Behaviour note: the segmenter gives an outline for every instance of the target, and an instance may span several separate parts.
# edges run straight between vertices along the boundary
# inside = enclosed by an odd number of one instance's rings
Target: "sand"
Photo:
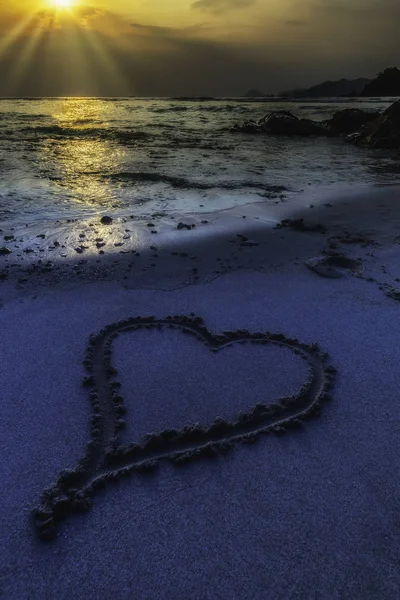
[[[2,497],[0,505],[0,595],[6,599],[102,598],[398,598],[400,589],[398,516],[400,511],[398,384],[400,348],[397,324],[400,306],[393,296],[400,275],[399,264],[397,188],[375,190],[375,195],[340,203],[303,214],[307,223],[325,223],[327,234],[269,229],[253,222],[238,232],[260,245],[246,246],[230,242],[233,233],[200,243],[184,241],[188,251],[197,257],[199,279],[194,281],[188,257],[170,256],[170,246],[163,248],[163,276],[158,283],[152,267],[124,281],[128,256],[121,255],[113,273],[104,269],[101,281],[90,274],[90,260],[80,276],[73,278],[73,265],[64,265],[65,275],[31,274],[25,284],[10,266],[8,279],[0,283],[0,374],[1,388],[0,419]],[[273,332],[308,346],[317,343],[337,372],[331,401],[322,403],[319,416],[305,419],[301,428],[290,429],[283,435],[262,435],[252,444],[235,443],[230,452],[197,459],[180,466],[163,459],[155,473],[132,473],[93,495],[93,505],[87,513],[69,515],[59,523],[54,541],[45,542],[38,538],[32,513],[44,489],[56,481],[61,469],[75,469],[90,438],[91,406],[82,379],[87,373],[83,364],[90,335],[127,317],[154,315],[156,319],[193,313],[200,316],[214,337],[226,331]],[[297,391],[308,374],[303,360],[288,348],[240,343],[212,354],[202,342],[175,329],[140,329],[117,337],[112,354],[127,409],[123,443],[142,441],[144,435],[197,422],[206,427],[217,415],[231,421],[261,400],[268,405]],[[342,253],[360,262],[361,271],[342,268],[342,278],[323,277],[306,267],[305,261],[328,251]],[[214,265],[217,248],[223,267]]]

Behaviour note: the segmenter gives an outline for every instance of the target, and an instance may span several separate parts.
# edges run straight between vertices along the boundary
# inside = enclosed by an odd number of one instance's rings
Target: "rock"
[[[386,292],[386,296],[387,296],[393,299],[393,300],[400,301],[400,293],[399,291],[395,289],[391,289],[390,291]]]
[[[327,232],[327,228],[323,224],[308,225],[305,223],[303,218],[298,218],[296,219],[285,219],[278,223],[275,228],[278,229],[285,228],[289,228],[296,231],[309,232],[315,232],[323,234]]]
[[[324,124],[331,133],[335,135],[347,135],[356,132],[367,123],[369,123],[379,117],[379,112],[368,112],[360,109],[350,108],[351,109],[346,109],[336,112],[331,119],[324,121]]]
[[[348,141],[352,142],[358,145],[372,148],[393,149],[400,149],[400,100],[398,100],[382,113],[378,118],[362,127],[360,131],[348,137]]]
[[[106,215],[102,217],[100,221],[102,225],[110,225],[113,221],[113,219],[109,216]]]
[[[348,257],[340,253],[333,253],[328,255],[313,257],[304,262],[307,267],[323,277],[332,278],[339,278],[343,277],[346,271],[350,271],[355,274],[360,273],[362,267],[360,262],[354,259]]]
[[[311,270],[315,272],[319,275],[328,278],[340,278],[344,276],[342,272],[327,263],[325,257],[317,257],[309,259],[304,264]]]
[[[276,135],[314,136],[325,136],[330,134],[323,125],[308,119],[300,119],[288,111],[272,111],[258,121],[248,121],[241,125],[235,125],[232,129],[233,132],[251,133],[266,133]]]
[[[196,226],[193,224],[186,224],[182,222],[179,222],[177,226],[178,231],[179,230],[184,229],[190,230]]]
[[[8,248],[4,246],[0,247],[0,255],[7,255],[11,253],[11,250]]]
[[[379,116],[379,112],[372,112],[354,108],[341,110],[335,113],[331,119],[321,122],[314,121],[309,119],[300,119],[290,112],[284,110],[271,112],[258,121],[248,121],[242,124],[237,124],[230,130],[233,132],[280,135],[301,136],[333,136],[348,135],[357,132],[366,125],[375,121]]]

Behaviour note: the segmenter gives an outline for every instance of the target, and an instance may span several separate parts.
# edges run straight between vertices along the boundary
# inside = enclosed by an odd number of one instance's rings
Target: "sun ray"
[[[124,95],[123,91],[125,90],[125,79],[117,63],[113,58],[105,46],[106,45],[101,44],[95,31],[86,28],[83,33],[93,52],[95,57],[101,65],[110,81],[118,92],[118,95]]]
[[[1,39],[0,37],[0,56],[4,54],[22,37],[27,33],[32,24],[35,20],[36,16],[35,14],[30,14],[27,18],[22,20],[18,22],[10,32]]]
[[[35,29],[30,34],[18,55],[18,59],[13,68],[10,78],[11,89],[14,89],[17,94],[19,85],[19,84],[33,60],[37,49],[43,37],[44,33],[43,29],[38,24]]]
[[[75,22],[70,29],[71,40],[69,45],[70,53],[70,70],[74,72],[74,94],[78,95],[83,95],[85,91],[91,95],[96,95],[97,91],[98,78],[95,70],[91,68],[91,54],[87,47],[87,40],[81,25]]]

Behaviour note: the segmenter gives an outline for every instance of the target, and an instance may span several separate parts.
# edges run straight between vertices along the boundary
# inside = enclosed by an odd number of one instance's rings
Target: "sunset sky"
[[[386,67],[399,65],[400,0],[169,0],[1,0],[0,5],[0,96],[15,95],[241,95],[254,86],[269,94],[290,87],[311,85],[326,79],[369,77]]]

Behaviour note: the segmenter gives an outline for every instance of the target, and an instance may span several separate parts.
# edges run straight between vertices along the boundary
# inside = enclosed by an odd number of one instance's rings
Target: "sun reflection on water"
[[[67,190],[68,198],[78,204],[94,205],[102,209],[120,206],[115,189],[102,178],[104,174],[117,170],[125,151],[109,139],[101,139],[110,127],[107,117],[107,103],[96,100],[74,98],[65,100],[59,103],[52,115],[58,135],[50,140],[46,145],[47,164],[54,174],[51,178],[56,185]],[[64,140],[62,134],[63,130],[68,130],[68,136]]]
[[[109,113],[109,103],[99,99],[83,98],[66,98],[56,104],[55,110],[53,111],[51,116],[62,126],[70,126],[79,125],[84,122],[97,122],[102,124],[102,127],[109,127],[109,123],[108,119]]]

